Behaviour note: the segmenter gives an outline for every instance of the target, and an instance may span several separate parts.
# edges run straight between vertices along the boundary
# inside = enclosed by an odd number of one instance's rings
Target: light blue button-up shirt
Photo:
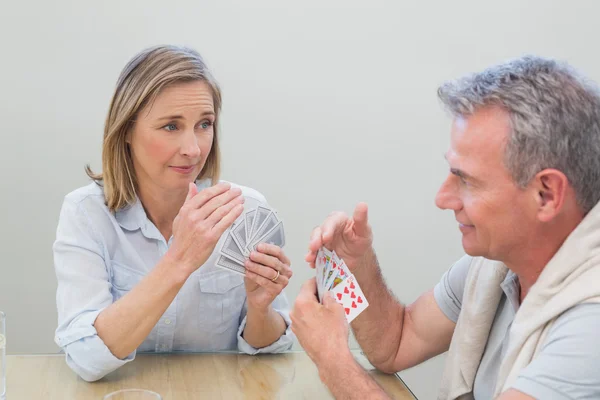
[[[57,294],[58,324],[54,341],[65,351],[67,364],[80,376],[87,381],[97,380],[135,358],[136,352],[208,352],[236,350],[249,354],[283,352],[292,347],[293,335],[290,328],[289,307],[285,294],[281,293],[273,302],[273,308],[282,315],[287,325],[287,330],[276,342],[264,348],[256,349],[249,345],[241,335],[245,327],[247,307],[244,277],[215,266],[224,236],[220,240],[210,258],[191,275],[143,343],[124,359],[116,358],[97,334],[94,323],[98,315],[107,307],[130,291],[161,259],[171,244],[172,238],[167,242],[147,216],[139,200],[133,205],[113,213],[106,207],[102,188],[94,182],[67,195],[61,210],[54,247],[54,261],[58,284]],[[267,205],[264,196],[250,188],[239,186],[245,199],[245,209],[255,208],[259,204]],[[199,191],[209,186],[210,182],[206,180],[198,183]]]

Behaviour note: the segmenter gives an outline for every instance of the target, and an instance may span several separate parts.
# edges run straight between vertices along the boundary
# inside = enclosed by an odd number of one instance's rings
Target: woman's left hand
[[[292,271],[290,267],[290,261],[281,248],[272,244],[262,243],[257,247],[257,251],[251,252],[249,259],[245,262],[246,271],[245,284],[247,296],[248,307],[258,310],[267,310],[273,301],[282,291],[287,286],[292,275]]]

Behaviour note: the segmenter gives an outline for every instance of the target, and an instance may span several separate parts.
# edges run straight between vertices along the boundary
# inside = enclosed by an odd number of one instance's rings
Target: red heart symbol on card
[[[356,298],[355,292],[352,292],[350,297],[354,299],[355,298]]]
[[[357,301],[359,302],[357,303],[363,303],[362,297],[360,296],[359,296]]]
[[[357,308],[357,306],[355,302],[353,300],[352,304],[352,308]]]
[[[348,315],[350,311],[349,308],[345,308],[345,311],[347,315]]]
[[[350,288],[353,289],[355,289],[355,286],[353,282],[350,283]]]
[[[344,294],[348,294],[349,292],[348,288],[346,286],[344,289]]]
[[[337,293],[338,300],[341,300],[342,298],[342,294],[341,293]]]

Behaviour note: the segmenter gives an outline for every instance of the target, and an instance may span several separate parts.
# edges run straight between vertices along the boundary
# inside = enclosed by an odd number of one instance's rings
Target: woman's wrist
[[[259,318],[263,320],[266,320],[269,316],[273,309],[270,303],[267,307],[257,306],[253,306],[253,305],[249,303],[248,306],[247,315],[255,318]]]
[[[182,284],[187,280],[194,270],[182,257],[177,256],[170,248],[165,254],[160,263],[169,271],[169,276],[175,279],[176,283],[180,283]]]

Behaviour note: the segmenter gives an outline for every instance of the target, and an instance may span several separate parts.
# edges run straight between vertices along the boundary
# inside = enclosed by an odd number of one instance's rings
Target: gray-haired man
[[[600,95],[597,87],[583,79],[567,65],[536,57],[523,57],[443,85],[437,94],[454,117],[450,147],[445,156],[451,170],[436,196],[437,207],[453,211],[462,233],[462,245],[467,254],[449,269],[435,288],[405,307],[387,289],[375,256],[365,203],[358,205],[352,218],[335,212],[312,234],[307,260],[314,266],[316,251],[323,245],[336,251],[354,273],[371,305],[351,325],[364,352],[375,366],[388,373],[403,370],[449,350],[439,399],[465,398],[515,400],[537,398],[600,398],[600,217]],[[347,348],[347,327],[342,309],[330,298],[320,305],[316,299],[314,278],[305,284],[292,311],[293,331],[318,367],[322,378],[335,396],[343,399],[386,398],[385,394],[353,360]]]

